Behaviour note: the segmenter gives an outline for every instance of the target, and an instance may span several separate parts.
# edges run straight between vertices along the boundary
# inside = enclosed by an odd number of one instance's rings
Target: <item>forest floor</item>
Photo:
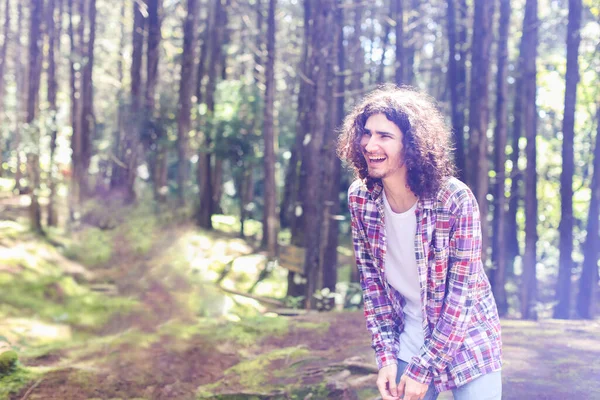
[[[166,213],[158,219],[151,210],[119,208],[107,203],[97,204],[83,211],[82,226],[68,234],[51,230],[46,238],[36,237],[25,228],[25,198],[0,197],[0,333],[19,353],[19,364],[11,373],[0,377],[0,399],[331,399],[377,399],[373,358],[361,311],[318,313],[289,317],[273,317],[260,302],[241,296],[229,295],[217,286],[246,292],[264,268],[264,256],[255,252],[249,243],[223,231],[203,232],[194,227],[185,213]],[[538,322],[503,320],[504,362],[504,399],[600,399],[600,322],[546,320]],[[276,269],[256,287],[255,294],[281,296],[285,271]],[[215,221],[222,228],[227,228],[228,218]],[[448,393],[439,399],[453,398]]]

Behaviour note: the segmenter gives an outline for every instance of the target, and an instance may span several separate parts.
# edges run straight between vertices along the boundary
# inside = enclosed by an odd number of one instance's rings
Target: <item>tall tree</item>
[[[341,179],[341,163],[336,154],[336,128],[341,125],[344,115],[344,105],[345,77],[342,72],[345,68],[344,39],[344,13],[339,0],[335,12],[334,38],[333,42],[335,46],[332,53],[334,62],[331,75],[333,84],[329,92],[332,94],[330,104],[331,109],[329,123],[325,138],[324,159],[328,161],[324,167],[324,185],[326,189],[323,220],[323,231],[327,238],[323,241],[324,247],[321,265],[323,276],[322,287],[329,289],[332,293],[336,291],[338,261],[337,256],[339,229],[337,216],[340,212],[339,189],[339,183]],[[334,306],[330,300],[328,307]]]
[[[192,91],[194,87],[194,72],[196,48],[196,31],[198,11],[198,0],[187,0],[187,13],[184,25],[184,37],[179,94],[179,101],[177,121],[177,127],[178,171],[177,178],[178,190],[177,192],[180,205],[185,204],[185,185],[188,174],[188,160],[189,156],[188,145],[188,140],[191,127],[191,101]]]
[[[155,112],[156,114],[156,91],[159,75],[158,71],[161,36],[161,24],[162,20],[159,14],[162,9],[162,0],[147,0],[148,12],[147,60],[146,87],[144,109],[145,126],[144,127],[143,142],[150,155],[149,160],[149,164],[153,185],[154,198],[158,201],[163,203],[166,199],[167,171],[167,144],[163,127],[156,123]]]
[[[29,47],[28,87],[27,92],[27,109],[26,120],[32,144],[30,151],[27,155],[27,161],[31,184],[30,222],[33,230],[39,233],[43,233],[41,221],[41,210],[38,197],[40,185],[40,166],[39,162],[40,144],[40,128],[39,123],[36,119],[38,112],[38,102],[42,64],[42,46],[43,36],[41,28],[43,11],[43,0],[32,0],[30,14]]]
[[[385,80],[385,61],[390,35],[391,29],[394,24],[395,27],[395,20],[393,20],[391,16],[395,15],[395,0],[390,0],[389,5],[390,16],[385,19],[385,28],[383,36],[382,51],[381,60],[377,74],[376,83],[383,83]]]
[[[595,304],[598,292],[599,274],[598,262],[600,247],[599,223],[600,213],[600,101],[596,105],[597,116],[596,121],[597,126],[595,147],[593,160],[593,173],[590,187],[591,191],[591,197],[588,215],[587,228],[587,233],[583,248],[584,258],[582,272],[579,281],[579,291],[577,297],[576,305],[577,315],[582,318],[589,319],[593,318],[596,310]]]
[[[487,195],[489,186],[488,175],[488,146],[487,133],[489,118],[489,93],[488,89],[490,78],[490,65],[492,37],[492,24],[494,12],[494,1],[475,1],[472,52],[472,71],[477,71],[471,78],[469,117],[469,158],[471,162],[467,170],[471,172],[468,176],[468,181],[472,188],[479,204],[481,216],[482,244],[483,253],[482,258],[485,262],[489,239],[487,219],[488,209]]]
[[[265,73],[265,96],[263,128],[264,138],[264,193],[263,245],[266,245],[269,257],[274,258],[276,254],[277,240],[276,190],[275,174],[276,154],[276,142],[273,112],[274,112],[275,81],[274,76],[275,52],[275,34],[276,30],[275,19],[276,0],[269,0],[269,6],[267,20],[267,47]]]
[[[71,170],[72,168],[69,197],[70,220],[74,220],[77,209],[81,201],[82,191],[82,183],[85,178],[85,174],[83,170],[83,153],[84,141],[82,137],[81,120],[81,92],[78,83],[78,73],[75,66],[80,59],[80,46],[77,37],[81,38],[81,36],[76,36],[74,20],[74,0],[68,0],[69,25],[68,30],[70,42],[70,75],[69,75],[71,107],[71,119],[72,133],[71,137],[72,161]],[[82,27],[84,16],[80,11],[78,27]],[[82,36],[82,28],[77,30]]]
[[[508,305],[505,287],[506,273],[505,241],[506,237],[505,232],[506,199],[505,192],[506,168],[505,170],[506,156],[508,111],[507,105],[508,97],[507,71],[508,63],[508,36],[510,24],[510,17],[511,9],[510,0],[500,0],[500,17],[498,29],[497,62],[496,89],[497,87],[496,104],[495,151],[495,162],[496,180],[494,194],[494,226],[493,259],[495,267],[493,274],[493,290],[500,314],[505,315],[508,311]]]
[[[322,180],[322,166],[321,153],[327,124],[326,119],[328,106],[327,102],[328,58],[322,55],[331,54],[332,32],[329,28],[332,24],[335,5],[335,0],[317,0],[313,25],[310,44],[313,50],[310,54],[308,66],[309,79],[314,83],[314,96],[311,100],[310,107],[312,116],[309,142],[306,149],[306,185],[303,189],[304,227],[306,234],[306,249],[304,265],[304,269],[307,280],[305,293],[307,304],[314,308],[315,302],[313,295],[320,287],[321,275],[320,267],[321,248],[320,244],[322,239],[321,234],[323,206],[323,198],[321,186]]]
[[[200,150],[199,156],[198,173],[198,185],[200,188],[200,200],[197,212],[197,222],[200,227],[207,229],[212,229],[212,216],[214,212],[214,203],[213,170],[211,159],[212,134],[213,126],[212,120],[214,116],[215,106],[215,95],[217,83],[222,60],[222,46],[225,28],[222,24],[226,19],[223,14],[226,12],[223,6],[223,0],[218,0],[214,2],[209,23],[209,48],[207,82],[205,95],[207,111],[203,145]]]
[[[537,257],[536,250],[537,238],[538,203],[537,199],[536,152],[537,111],[536,106],[536,68],[538,33],[537,0],[526,0],[522,39],[525,43],[523,47],[527,56],[522,58],[523,62],[521,70],[523,74],[523,115],[525,136],[527,140],[526,151],[527,164],[525,176],[525,251],[523,259],[523,271],[521,293],[521,311],[523,319],[536,319],[537,285],[536,269]]]
[[[57,129],[56,122],[57,104],[56,100],[57,94],[57,86],[55,52],[59,36],[58,37],[55,21],[55,0],[49,0],[46,13],[47,17],[46,25],[47,29],[48,43],[47,95],[51,116],[51,121],[50,132],[51,136],[50,143],[50,162],[48,180],[48,186],[50,190],[48,201],[47,214],[47,226],[56,226],[58,221],[55,206],[55,199],[56,185],[54,172],[55,168],[54,163],[55,149],[56,151]],[[57,20],[59,24],[61,15],[59,11]]]
[[[81,51],[84,55],[82,72],[81,77],[81,122],[82,154],[82,177],[81,186],[86,194],[89,190],[87,183],[87,176],[93,151],[92,144],[95,133],[95,122],[93,98],[93,81],[94,51],[96,31],[96,0],[81,0],[82,4],[87,2],[88,34],[86,39],[83,35],[83,31],[80,39],[81,45]],[[85,14],[81,13],[81,20],[85,19]],[[84,8],[82,5],[81,9],[83,12]]]
[[[10,0],[6,0],[5,5],[4,25],[3,40],[2,46],[0,48],[0,109],[4,110],[4,84],[5,86],[4,72],[6,68],[6,57],[10,34]],[[3,115],[0,112],[0,123],[2,123],[2,119]],[[2,162],[2,154],[0,154],[0,165]],[[0,167],[0,177],[2,173],[1,166]]]
[[[404,72],[405,68],[404,49],[405,44],[404,41],[404,15],[403,0],[395,0],[396,4],[395,9],[395,19],[396,49],[395,72],[395,83],[400,86],[404,81],[405,74]]]
[[[460,70],[460,62],[464,63],[463,56],[458,38],[456,19],[456,0],[448,0],[447,11],[449,56],[448,69],[448,84],[450,92],[451,106],[451,115],[454,141],[456,149],[455,160],[460,177],[465,181],[465,154],[464,131],[464,110],[465,98],[460,96],[464,93],[465,82],[461,81]]]
[[[582,0],[569,0],[569,12],[566,43],[567,51],[567,65],[563,125],[562,129],[563,133],[561,187],[561,221],[559,226],[560,238],[559,272],[557,282],[556,297],[557,303],[554,309],[554,318],[568,319],[570,315],[571,281],[573,265],[572,253],[573,249],[573,192],[574,152],[573,148],[574,138],[574,126],[577,86],[579,79],[579,68],[578,61],[580,38],[582,7]]]
[[[22,140],[22,133],[21,129],[22,125],[23,105],[23,94],[25,91],[25,82],[23,70],[22,54],[23,52],[22,45],[23,15],[22,2],[18,1],[17,4],[17,30],[15,38],[16,45],[15,48],[15,57],[16,95],[16,113],[15,124],[14,147],[16,150],[16,162],[15,185],[15,190],[21,191],[22,164],[20,148],[20,144]]]

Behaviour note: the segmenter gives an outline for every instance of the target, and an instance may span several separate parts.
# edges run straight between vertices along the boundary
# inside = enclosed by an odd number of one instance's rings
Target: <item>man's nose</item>
[[[366,152],[373,152],[377,147],[377,141],[375,137],[374,136],[370,136],[366,142],[365,147],[364,147]]]

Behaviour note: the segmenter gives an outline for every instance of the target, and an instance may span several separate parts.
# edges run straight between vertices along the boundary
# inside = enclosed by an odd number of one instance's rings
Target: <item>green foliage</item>
[[[37,377],[37,375],[29,370],[21,367],[17,367],[16,369],[9,374],[5,375],[0,375],[0,400],[8,400],[12,394],[18,393],[20,390]]]
[[[0,376],[10,373],[15,370],[18,359],[18,354],[13,350],[8,350],[0,353]]]
[[[271,352],[259,355],[249,360],[242,362],[227,370],[224,374],[236,374],[239,378],[239,382],[243,387],[251,390],[256,389],[265,389],[265,385],[268,381],[268,375],[266,374],[268,367],[273,361],[283,359],[288,362],[310,353],[307,349],[300,347],[290,347],[275,350]]]
[[[36,315],[48,320],[56,322],[65,322],[78,326],[92,328],[101,326],[107,322],[111,315],[117,312],[126,313],[137,303],[131,299],[116,297],[108,297],[102,294],[90,291],[87,287],[79,285],[72,277],[54,277],[25,276],[0,285],[0,303],[5,311],[10,306],[11,313],[21,316],[30,315]]]
[[[244,346],[249,346],[254,345],[263,337],[275,337],[285,335],[288,331],[289,327],[289,323],[287,319],[280,317],[274,317],[256,316],[256,317],[233,323],[229,323],[226,327],[223,333],[223,337],[233,340]]]
[[[80,233],[79,238],[65,249],[65,256],[81,263],[89,267],[97,267],[105,265],[110,259],[112,254],[112,237],[111,233],[94,227],[91,227],[84,230]]]

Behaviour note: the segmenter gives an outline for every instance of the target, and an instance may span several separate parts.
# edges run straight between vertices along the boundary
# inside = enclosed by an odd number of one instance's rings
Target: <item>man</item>
[[[370,330],[379,370],[377,385],[383,399],[426,400],[436,399],[439,392],[452,389],[455,400],[501,400],[501,346],[500,325],[496,305],[481,260],[481,234],[479,208],[473,194],[466,185],[453,177],[454,168],[451,158],[450,133],[433,101],[426,96],[410,89],[386,86],[370,94],[346,117],[338,145],[339,156],[353,167],[358,179],[349,188],[348,195],[355,255],[360,274],[367,328]]]

